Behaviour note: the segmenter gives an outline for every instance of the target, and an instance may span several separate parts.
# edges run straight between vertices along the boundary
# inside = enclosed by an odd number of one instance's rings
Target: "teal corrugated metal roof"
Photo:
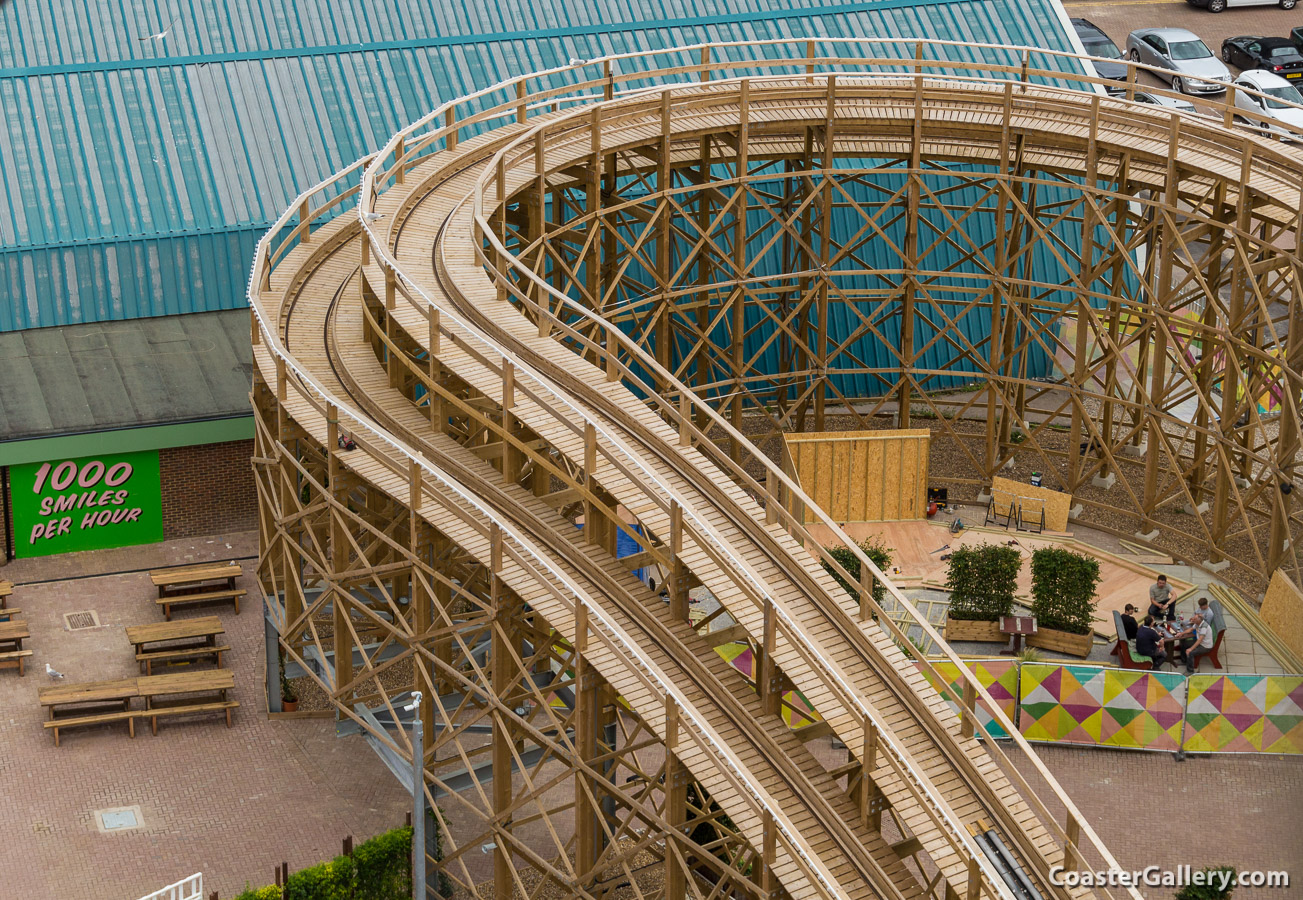
[[[68,0],[55,4],[9,2],[0,10],[0,188],[0,330],[240,307],[253,241],[299,191],[381,145],[398,128],[452,97],[492,84],[511,74],[563,64],[568,58],[720,40],[817,37],[863,48],[874,37],[913,36],[1072,50],[1058,0],[624,0],[535,0],[529,3],[405,0],[386,4],[339,0],[163,0]],[[774,51],[745,47],[739,54]]]

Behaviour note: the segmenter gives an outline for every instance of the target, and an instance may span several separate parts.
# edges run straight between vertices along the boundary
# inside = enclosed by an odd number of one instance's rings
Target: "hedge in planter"
[[[827,562],[822,563],[824,568],[841,586],[849,594],[858,601],[858,587],[861,565],[859,559],[848,546],[827,547],[828,554],[857,582],[853,587]],[[890,564],[894,550],[875,538],[870,537],[859,543],[858,547],[880,570],[885,572]],[[880,605],[885,597],[885,586],[881,580],[875,578],[873,585],[873,600]]]
[[[1056,630],[1078,635],[1092,634],[1097,599],[1096,590],[1100,579],[1099,562],[1094,558],[1061,548],[1046,547],[1035,551],[1032,557],[1032,611],[1037,620],[1038,629]]]
[[[950,593],[949,617],[954,620],[997,622],[1000,618],[1011,614],[1022,559],[1018,550],[1011,547],[987,544],[974,547],[959,547],[952,552],[947,579],[947,587]]]
[[[274,886],[245,890],[235,900],[318,900],[408,900],[412,892],[411,850],[413,833],[411,827],[401,827],[379,835],[355,847],[353,856],[342,856],[290,874],[284,889]]]

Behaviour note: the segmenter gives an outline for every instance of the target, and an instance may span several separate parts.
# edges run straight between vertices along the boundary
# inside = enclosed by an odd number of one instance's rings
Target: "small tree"
[[[1038,627],[1062,631],[1074,634],[1088,634],[1092,630],[1097,599],[1096,590],[1100,577],[1098,560],[1066,549],[1049,547],[1035,550],[1032,559],[1032,610],[1037,620]]]
[[[1000,617],[1010,615],[1022,560],[1020,553],[1011,547],[987,544],[975,547],[959,547],[952,552],[946,586],[950,592],[949,616],[956,620],[979,621],[997,621]]]
[[[1235,869],[1230,866],[1205,867],[1202,871],[1202,884],[1185,885],[1176,895],[1176,900],[1226,900],[1231,897],[1233,888],[1236,884]]]
[[[858,598],[858,588],[861,571],[861,564],[859,558],[848,546],[827,547],[828,554],[855,579],[856,583],[852,586],[826,561],[821,564],[852,597]],[[879,538],[869,537],[858,544],[859,548],[884,574],[891,562],[894,549],[887,547]],[[881,604],[885,596],[885,586],[881,580],[874,578],[873,595],[875,603]]]

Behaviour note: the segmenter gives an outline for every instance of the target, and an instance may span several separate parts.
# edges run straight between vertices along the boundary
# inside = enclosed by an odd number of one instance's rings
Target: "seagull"
[[[373,212],[363,212],[363,218],[368,222],[373,222],[383,218],[385,214]]]
[[[173,26],[179,21],[179,17],[172,20],[165,29],[155,34],[139,37],[138,40],[142,42],[150,40],[160,41],[166,38]]]
[[[579,66],[586,65],[589,61],[586,59],[575,57],[569,59],[568,66]]]
[[[63,679],[65,676],[51,667],[51,665],[47,662],[45,666],[45,669],[48,676],[53,679]]]

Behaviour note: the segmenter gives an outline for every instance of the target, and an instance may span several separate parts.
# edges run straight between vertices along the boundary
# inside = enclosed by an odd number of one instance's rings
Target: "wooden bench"
[[[4,652],[0,652],[0,667],[16,667],[19,673],[19,677],[23,677],[25,673],[25,660],[32,655],[33,651],[29,649],[25,650],[16,650]]]
[[[221,654],[232,650],[228,644],[220,646],[204,646],[142,651],[136,654],[136,661],[145,665],[146,675],[153,675],[152,668],[154,663],[164,663],[213,657],[218,667],[222,665]]]
[[[156,604],[162,606],[167,620],[171,621],[171,607],[175,605],[221,602],[227,600],[233,600],[236,614],[239,614],[240,598],[246,595],[247,591],[243,589],[209,591],[191,594],[171,594],[160,597],[156,600]]]
[[[240,705],[238,701],[228,700],[152,707],[150,709],[134,711],[134,715],[139,718],[151,718],[151,728],[153,735],[157,734],[158,717],[224,711],[227,727],[232,727],[231,712]]]
[[[42,723],[43,727],[53,730],[56,748],[60,745],[60,737],[59,732],[60,728],[88,726],[126,720],[130,736],[134,738],[135,730],[135,720],[139,715],[139,711],[129,710],[121,710],[107,713],[79,716],[71,716],[51,719]]]
[[[0,609],[3,609],[7,604],[7,599],[13,592],[13,586],[11,582],[7,581],[0,581]]]
[[[11,621],[14,617],[22,614],[22,609],[18,608],[0,608],[0,622],[7,621]]]

